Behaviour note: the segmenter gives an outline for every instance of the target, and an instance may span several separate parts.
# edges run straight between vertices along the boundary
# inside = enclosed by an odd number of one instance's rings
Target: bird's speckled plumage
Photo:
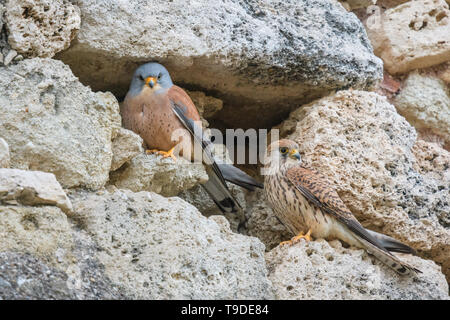
[[[325,177],[313,169],[303,166],[300,160],[291,156],[298,149],[298,145],[293,141],[284,139],[270,145],[267,152],[266,165],[267,174],[264,182],[265,194],[276,215],[281,221],[294,235],[311,230],[311,235],[316,238],[339,239],[351,245],[365,249],[393,269],[402,274],[406,274],[418,272],[418,270],[402,262],[387,250],[393,251],[414,253],[413,249],[387,236],[367,230],[360,224],[340,198],[336,191],[329,185]],[[280,153],[283,148],[289,149],[286,153]]]

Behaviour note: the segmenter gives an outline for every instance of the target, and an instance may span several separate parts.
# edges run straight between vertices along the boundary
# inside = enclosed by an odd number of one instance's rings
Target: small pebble
[[[5,66],[9,65],[10,62],[17,56],[17,52],[15,50],[11,50],[11,52],[10,50],[4,59],[4,64]]]

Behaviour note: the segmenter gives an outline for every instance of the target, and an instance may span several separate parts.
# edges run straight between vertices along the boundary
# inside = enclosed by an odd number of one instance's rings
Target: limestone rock
[[[75,36],[81,22],[79,9],[66,0],[6,0],[6,7],[5,20],[8,32],[8,40],[11,47],[20,53],[29,57],[52,57],[56,53],[69,47],[71,41]]]
[[[450,90],[442,80],[431,77],[423,76],[416,72],[409,74],[403,85],[403,88],[394,100],[394,104],[399,112],[417,129],[428,129],[437,135],[441,136],[445,141],[445,143],[450,143]]]
[[[76,294],[67,285],[67,275],[63,272],[48,266],[46,264],[30,255],[11,252],[0,252],[0,299],[5,300],[36,300],[49,299],[54,300],[67,299],[71,300],[76,299]]]
[[[71,228],[66,216],[60,209],[54,206],[42,206],[36,207],[7,205],[5,206],[0,206],[0,236],[2,240],[0,243],[0,252],[5,251],[24,253],[30,254],[47,264],[65,270],[70,266],[71,262],[70,254],[66,255],[60,253],[70,253],[73,246],[73,238],[71,234]]]
[[[208,178],[206,171],[201,163],[192,163],[180,157],[175,161],[171,158],[162,158],[162,156],[154,154],[149,155],[142,153],[132,159],[118,170],[111,173],[110,183],[119,188],[128,189],[136,192],[143,191],[150,191],[158,193],[165,196],[174,196],[185,190],[189,189],[198,184],[206,182]]]
[[[179,198],[165,198],[157,194],[145,192],[134,193],[127,190],[119,190],[113,193],[106,193],[101,195],[87,194],[79,196],[74,195],[72,200],[82,226],[102,249],[97,255],[105,267],[105,273],[116,283],[123,285],[128,296],[141,299],[267,299],[273,297],[271,285],[267,278],[264,257],[264,245],[255,238],[232,233],[224,217],[216,216],[208,219],[202,216],[195,208]]]
[[[5,140],[2,138],[0,138],[0,168],[9,168],[10,164],[10,156],[9,147]]]
[[[192,188],[181,192],[177,196],[191,204],[198,209],[201,213],[207,217],[215,215],[222,215],[227,219],[230,225],[230,229],[234,232],[247,234],[246,230],[238,228],[244,217],[240,216],[236,213],[222,213],[221,211],[201,185],[197,185]],[[245,196],[247,192],[242,188],[231,183],[227,183],[228,188],[245,212],[247,204]]]
[[[449,38],[450,30],[450,14],[449,5],[443,0],[420,0],[416,1],[410,1],[385,11],[379,18],[379,20],[367,20],[366,25],[367,32],[374,49],[375,54],[383,60],[385,68],[392,74],[403,73],[415,69],[423,68],[438,64],[450,60],[450,42]]]
[[[120,125],[119,105],[111,93],[94,93],[87,87],[83,86],[71,72],[69,68],[60,61],[48,59],[34,58],[27,59],[3,69],[0,73],[0,115],[0,134],[10,146],[12,168],[54,173],[58,181],[65,187],[83,186],[88,188],[97,189],[103,186],[108,180],[112,156],[112,141]]]
[[[402,260],[419,268],[423,273],[418,275],[417,279],[400,276],[361,249],[349,248],[343,248],[340,242],[336,240],[329,243],[322,239],[306,243],[304,239],[292,246],[278,246],[266,255],[269,277],[273,284],[276,299],[328,299],[332,300],[361,299],[378,300],[382,299],[393,300],[411,300],[426,299],[433,300],[440,299],[449,300],[448,285],[439,267],[433,262],[429,260],[423,260],[415,256],[401,255]]]
[[[142,146],[143,142],[142,138],[138,135],[131,131],[120,127],[115,138],[114,138],[112,142],[112,148],[113,156],[111,166],[111,171],[114,171],[121,167],[122,165],[137,155],[144,151]]]
[[[29,171],[14,169],[5,169],[0,168],[0,203],[18,203],[26,205],[54,205],[66,212],[70,212],[72,209],[72,205],[70,201],[53,174],[44,172],[34,171]]]
[[[362,23],[334,0],[255,0],[243,2],[238,0],[227,0],[225,5],[221,0],[187,2],[178,0],[168,2],[134,0],[130,1],[76,0],[72,3],[80,8],[83,23],[77,36],[70,48],[57,56],[69,65],[84,84],[88,84],[95,90],[110,90],[118,97],[126,96],[133,70],[141,63],[155,60],[164,64],[168,69],[175,83],[183,87],[214,93],[215,97],[222,100],[226,106],[214,117],[234,127],[269,127],[281,121],[288,113],[299,105],[339,88],[346,87],[363,88],[370,87],[382,78],[382,63],[373,53]]]
[[[349,90],[340,92],[302,107],[291,114],[289,119],[281,127],[281,133],[298,142],[304,163],[315,168],[327,177],[347,206],[365,227],[391,236],[412,246],[424,257],[430,258],[442,265],[443,273],[450,277],[450,230],[446,217],[450,211],[450,186],[448,178],[449,167],[443,167],[442,179],[433,177],[418,171],[416,159],[412,150],[416,140],[415,130],[396,112],[395,107],[387,102],[385,98],[375,93]]]
[[[34,207],[12,206],[0,206],[0,236],[2,240],[0,244],[0,299],[130,299],[121,292],[120,287],[114,284],[104,273],[104,268],[96,256],[100,249],[87,235],[84,231],[76,229],[58,208],[49,206]]]

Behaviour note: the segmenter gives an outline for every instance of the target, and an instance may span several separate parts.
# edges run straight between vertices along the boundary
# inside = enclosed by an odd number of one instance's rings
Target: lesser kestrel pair
[[[267,151],[266,168],[264,182],[265,194],[277,217],[294,234],[300,234],[292,240],[303,238],[310,239],[310,237],[330,239],[339,239],[351,245],[365,249],[400,274],[409,274],[421,271],[401,261],[389,252],[416,253],[413,249],[388,236],[365,229],[356,219],[332,187],[327,184],[325,177],[314,170],[302,166],[297,144],[289,140],[281,140],[270,145]],[[121,111],[124,126],[140,135],[151,152],[158,152],[167,157],[173,157],[174,148],[182,142],[192,145],[197,142],[202,148],[203,152],[202,156],[208,160],[204,162],[209,179],[203,186],[214,201],[223,212],[234,212],[242,208],[230,192],[225,182],[228,181],[251,190],[262,185],[242,171],[232,165],[216,163],[208,148],[209,142],[200,132],[196,126],[200,119],[197,109],[185,91],[172,83],[169,73],[162,65],[155,63],[148,63],[139,67],[135,72]],[[182,134],[174,137],[173,133],[179,129],[184,130]],[[192,159],[192,154],[186,155],[181,152],[185,158]]]

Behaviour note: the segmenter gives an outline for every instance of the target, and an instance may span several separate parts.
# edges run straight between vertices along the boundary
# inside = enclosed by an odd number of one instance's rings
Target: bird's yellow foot
[[[311,228],[306,234],[300,233],[296,236],[294,237],[290,240],[281,242],[280,245],[292,245],[296,243],[301,239],[305,239],[306,241],[310,241],[312,240],[311,235]]]
[[[167,151],[168,152],[155,149],[147,150],[146,149],[146,154],[158,153],[159,154],[163,156],[163,158],[167,158],[170,157],[175,161],[177,160],[174,154],[173,154],[175,147],[174,147]]]

